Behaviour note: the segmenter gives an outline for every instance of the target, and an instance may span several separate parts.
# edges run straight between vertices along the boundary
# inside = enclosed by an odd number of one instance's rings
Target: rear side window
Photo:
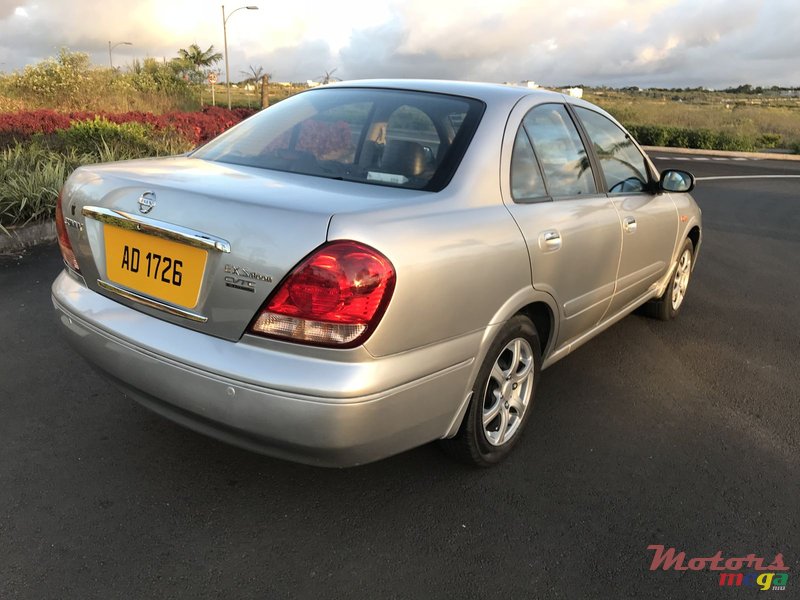
[[[572,196],[597,193],[589,158],[576,128],[565,107],[559,104],[544,104],[534,108],[523,118],[523,126],[532,142],[537,157],[541,166],[548,191],[551,196]]]
[[[298,94],[261,112],[213,140],[191,155],[201,159],[364,183],[436,191],[447,185],[458,166],[473,136],[484,110],[483,102],[469,98],[431,93],[369,88],[326,88]]]
[[[511,158],[511,191],[514,201],[525,201],[545,197],[547,194],[540,169],[535,157],[530,141],[522,125],[517,132]]]
[[[580,107],[574,107],[591,141],[603,172],[609,193],[627,193],[640,192],[646,189],[648,181],[645,159],[627,134],[610,120],[596,112]]]

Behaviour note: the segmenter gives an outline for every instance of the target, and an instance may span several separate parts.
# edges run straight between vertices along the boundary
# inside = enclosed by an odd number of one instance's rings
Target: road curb
[[[55,241],[57,237],[54,219],[49,221],[26,225],[19,227],[7,227],[10,236],[0,231],[0,253],[6,253],[18,251],[36,245]]]
[[[670,147],[641,146],[648,153],[660,152],[678,154],[713,156],[735,158],[744,158],[791,161],[800,161],[800,154],[791,154],[760,152],[745,152],[697,149]]]

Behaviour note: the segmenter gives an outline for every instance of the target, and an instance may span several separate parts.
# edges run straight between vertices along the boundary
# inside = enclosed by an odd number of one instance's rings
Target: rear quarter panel
[[[327,239],[353,239],[367,243],[386,255],[395,266],[397,277],[394,295],[380,324],[364,345],[376,357],[410,350],[487,328],[491,324],[503,321],[531,301],[535,293],[532,287],[527,249],[519,229],[502,202],[500,194],[500,152],[505,125],[511,105],[490,105],[454,178],[442,192],[425,194],[411,203],[385,209],[333,215]]]
[[[396,287],[391,301],[379,326],[365,345],[370,354],[381,356],[410,350],[485,328],[493,321],[506,301],[530,286],[529,265],[525,244],[513,220],[502,205],[471,207],[460,206],[457,197],[447,201],[366,215],[335,216],[331,222],[329,239],[355,239],[375,247],[392,261],[396,270]]]

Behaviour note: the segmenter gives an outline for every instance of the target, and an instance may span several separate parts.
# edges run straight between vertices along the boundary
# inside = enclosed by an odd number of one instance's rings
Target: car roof
[[[368,79],[360,80],[344,81],[326,85],[325,87],[352,88],[352,87],[394,89],[429,92],[463,96],[478,99],[487,103],[498,102],[515,102],[523,97],[534,96],[563,100],[565,96],[556,92],[511,85],[465,81],[447,80],[403,79]]]

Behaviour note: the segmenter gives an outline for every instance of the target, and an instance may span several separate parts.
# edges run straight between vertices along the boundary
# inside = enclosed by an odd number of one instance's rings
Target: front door
[[[656,193],[645,158],[627,134],[608,118],[589,108],[573,107],[594,147],[608,194],[619,214],[623,233],[622,251],[615,293],[609,311],[609,316],[623,309],[653,288],[665,274],[670,265],[678,234],[678,219],[677,208],[668,194]]]

